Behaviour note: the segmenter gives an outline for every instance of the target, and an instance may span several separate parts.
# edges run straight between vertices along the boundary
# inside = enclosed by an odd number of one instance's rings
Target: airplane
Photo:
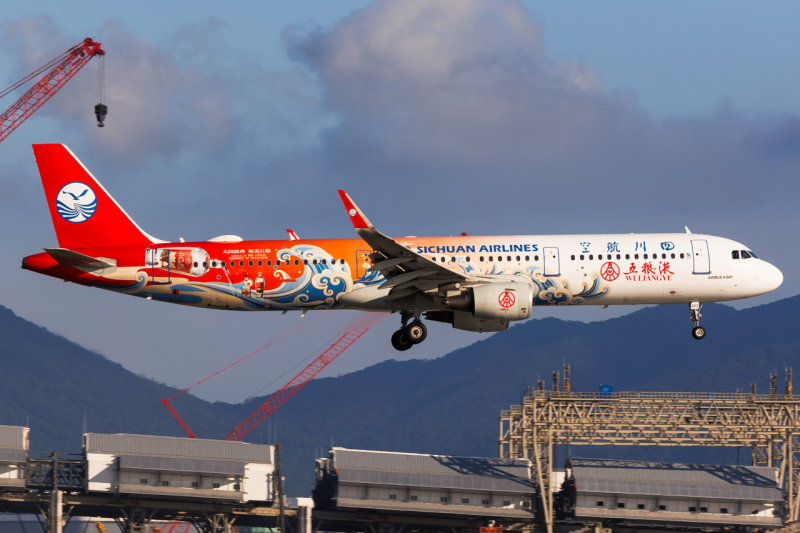
[[[400,313],[401,327],[391,337],[392,346],[402,352],[425,340],[428,331],[421,319],[452,324],[452,328],[476,332],[506,331],[510,323],[531,318],[534,306],[689,304],[695,340],[707,336],[700,323],[702,304],[735,300],[766,294],[780,286],[784,278],[779,269],[756,256],[749,247],[724,237],[687,233],[596,235],[548,235],[417,237],[390,238],[377,230],[344,190],[338,192],[359,239],[301,239],[288,229],[289,240],[246,241],[232,234],[196,242],[170,242],[154,238],[140,228],[68,148],[60,144],[32,145],[59,245],[23,259],[22,268],[59,279],[152,300],[213,309],[281,312],[340,309]]]

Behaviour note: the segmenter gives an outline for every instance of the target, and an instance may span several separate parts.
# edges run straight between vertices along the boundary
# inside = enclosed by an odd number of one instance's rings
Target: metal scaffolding
[[[753,384],[750,393],[601,392],[597,393],[572,392],[568,384],[559,392],[557,381],[553,391],[544,390],[543,382],[539,382],[539,389],[527,389],[520,404],[500,413],[500,458],[526,458],[532,461],[545,523],[549,533],[553,531],[553,496],[552,477],[554,448],[558,445],[597,445],[751,447],[753,465],[778,467],[779,485],[786,490],[786,523],[797,522],[800,511],[800,399],[793,397],[791,387],[791,370],[787,369],[786,391],[779,396],[775,378],[771,376],[770,395],[757,395]]]

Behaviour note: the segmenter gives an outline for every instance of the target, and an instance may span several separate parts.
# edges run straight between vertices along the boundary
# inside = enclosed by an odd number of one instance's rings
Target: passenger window
[[[684,259],[684,255],[682,252],[680,255],[681,260],[682,259]]]
[[[262,266],[263,262],[260,260],[257,262],[258,266]]]
[[[456,260],[455,257],[452,257],[451,260],[451,262],[455,263]]]
[[[500,262],[501,260],[502,262],[502,256],[498,256],[497,260]]]
[[[571,255],[571,260],[575,261],[573,260],[575,260],[575,255]]]
[[[445,263],[446,260],[445,257],[442,256],[440,259],[441,264],[442,263]]]
[[[534,255],[534,260],[537,261],[539,260],[539,258],[537,254],[535,257]]]
[[[470,262],[470,258],[468,255],[466,258],[466,262],[470,263],[468,262]]]
[[[253,265],[253,261],[249,261],[248,264],[251,268]]]
[[[345,264],[345,260],[344,259],[340,259],[340,264]],[[295,264],[297,264],[297,261],[295,261]]]
[[[734,250],[733,252],[732,250],[732,259],[738,259],[740,258],[738,250]]]
[[[507,259],[509,262],[512,261],[512,257],[511,256],[507,256]]]
[[[747,251],[743,250],[741,252],[741,258],[744,259],[750,258],[750,254]]]
[[[327,265],[327,259],[322,259],[322,261],[321,261],[323,265]]]
[[[626,254],[625,257],[626,260],[630,259],[630,255],[628,254]]]
[[[314,264],[312,265],[316,265],[318,263],[317,259],[313,259],[312,263]]]
[[[303,262],[304,265],[308,265],[308,260],[306,259],[304,259]]]
[[[235,266],[235,261],[231,261],[230,264],[231,267]]]
[[[589,256],[589,260],[593,260],[593,256],[591,253]]]
[[[488,259],[489,262],[493,262],[493,256],[489,256]]]
[[[484,256],[480,256],[479,258],[479,262],[484,262]]]
[[[526,255],[525,257],[525,261],[529,261],[530,260],[529,257],[531,257]],[[573,259],[574,261],[574,256],[572,257]]]
[[[675,259],[675,253],[671,253],[671,259]]]
[[[239,266],[242,267],[244,266],[244,261],[239,261]]]
[[[621,254],[616,254],[616,259],[619,260],[621,259]]]
[[[648,255],[646,252],[643,256],[644,259],[648,259]]]
[[[516,261],[520,261],[521,260],[520,256],[516,256]]]
[[[580,255],[580,260],[584,260],[584,255]]]
[[[275,266],[279,266],[281,265],[281,261],[279,260],[277,260],[275,264],[277,265]]]
[[[634,258],[637,259],[639,259],[639,255],[638,254],[634,254]]]

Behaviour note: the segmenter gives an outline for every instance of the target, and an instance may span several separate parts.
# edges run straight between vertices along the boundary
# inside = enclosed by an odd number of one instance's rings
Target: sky
[[[0,86],[10,85],[89,35],[104,45],[108,112],[105,129],[94,125],[97,65],[92,62],[0,146],[1,305],[119,363],[134,372],[180,388],[195,382],[290,331],[289,337],[195,390],[198,397],[235,403],[280,387],[359,317],[355,312],[288,314],[216,312],[147,301],[65,283],[21,270],[20,259],[56,243],[30,144],[66,143],[146,232],[166,240],[202,240],[230,233],[249,239],[283,238],[288,227],[304,238],[355,237],[335,190],[345,188],[378,228],[389,235],[631,233],[692,231],[740,240],[784,272],[784,285],[772,294],[733,305],[742,308],[796,295],[800,284],[792,265],[800,261],[798,198],[800,191],[800,59],[800,5],[795,2],[556,2],[451,0],[263,2],[257,5],[205,1],[111,5],[90,0],[73,6],[58,2],[15,3],[0,14]],[[401,354],[388,341],[400,321],[396,315],[385,318],[324,372],[326,376],[350,372],[386,359],[434,358],[481,339],[481,335],[431,323],[427,342]],[[535,317],[554,316],[567,320],[600,320],[631,312],[634,307],[535,310]],[[0,100],[5,110],[20,92]]]

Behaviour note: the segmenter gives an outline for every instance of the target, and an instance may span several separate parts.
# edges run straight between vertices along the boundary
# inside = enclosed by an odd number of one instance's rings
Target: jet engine
[[[474,318],[481,319],[512,321],[526,319],[530,317],[533,300],[533,288],[531,284],[519,281],[498,281],[495,282],[468,287],[466,291],[457,296],[448,299],[447,304],[450,310],[470,313]]]

